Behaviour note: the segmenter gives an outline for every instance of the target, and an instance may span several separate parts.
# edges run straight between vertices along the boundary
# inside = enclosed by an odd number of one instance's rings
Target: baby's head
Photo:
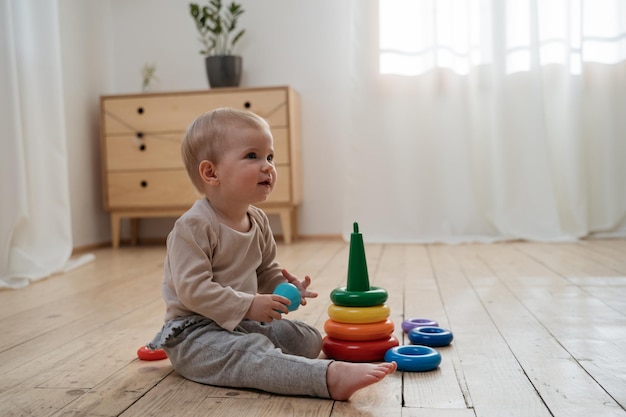
[[[188,128],[184,137],[181,148],[183,161],[189,176],[196,189],[202,192],[203,188],[203,182],[199,173],[199,165],[204,159],[218,164],[223,154],[228,148],[231,129],[252,128],[262,131],[269,131],[269,125],[264,119],[252,112],[230,108],[220,108],[205,113],[196,118]]]

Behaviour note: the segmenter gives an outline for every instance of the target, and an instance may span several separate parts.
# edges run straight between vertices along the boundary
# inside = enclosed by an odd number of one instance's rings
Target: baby
[[[281,268],[276,259],[276,246],[267,216],[253,205],[266,200],[276,184],[277,175],[274,163],[273,137],[266,121],[252,112],[223,108],[202,114],[188,128],[182,144],[183,161],[194,186],[206,197],[197,201],[176,223],[168,237],[162,292],[166,305],[165,325],[148,346],[153,349],[163,347],[176,371],[185,378],[204,384],[240,388],[253,388],[284,395],[300,395],[347,400],[358,390],[379,381],[396,370],[396,363],[355,363],[318,359],[321,349],[322,339],[318,330],[302,321],[285,319],[281,313],[288,313],[289,299],[272,293],[276,286],[283,282],[291,282],[300,292],[302,305],[318,294],[307,289],[312,281],[308,275],[302,280]]]

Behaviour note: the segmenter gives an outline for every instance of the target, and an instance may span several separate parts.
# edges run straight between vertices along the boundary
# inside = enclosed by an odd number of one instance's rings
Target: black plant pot
[[[240,83],[242,67],[242,57],[233,55],[218,55],[214,56],[209,56],[205,58],[205,63],[208,81],[211,88],[218,87],[237,87]]]

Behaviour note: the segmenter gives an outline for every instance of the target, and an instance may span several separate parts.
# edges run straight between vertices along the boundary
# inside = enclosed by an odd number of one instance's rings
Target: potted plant
[[[221,0],[209,0],[207,6],[201,6],[195,3],[190,3],[190,13],[195,22],[198,31],[200,35],[200,41],[204,47],[200,52],[205,58],[206,71],[210,87],[231,87],[239,85],[241,76],[242,57],[238,55],[233,55],[233,48],[245,33],[245,29],[237,30],[237,21],[244,11],[240,4],[233,1],[229,6],[224,8]]]

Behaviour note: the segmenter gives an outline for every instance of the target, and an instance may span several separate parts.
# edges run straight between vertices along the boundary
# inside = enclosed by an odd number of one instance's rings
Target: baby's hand
[[[289,311],[284,301],[289,302],[286,298],[278,295],[270,294],[258,294],[254,296],[251,306],[244,317],[253,320],[261,322],[270,322],[274,320],[281,320],[281,312],[288,313]]]
[[[301,281],[295,276],[291,274],[284,268],[282,271],[283,276],[287,279],[288,282],[296,286],[300,292],[301,296],[301,305],[306,305],[306,298],[314,298],[318,296],[317,292],[308,291],[307,289],[311,283],[311,279],[309,276],[305,276],[305,279]]]

